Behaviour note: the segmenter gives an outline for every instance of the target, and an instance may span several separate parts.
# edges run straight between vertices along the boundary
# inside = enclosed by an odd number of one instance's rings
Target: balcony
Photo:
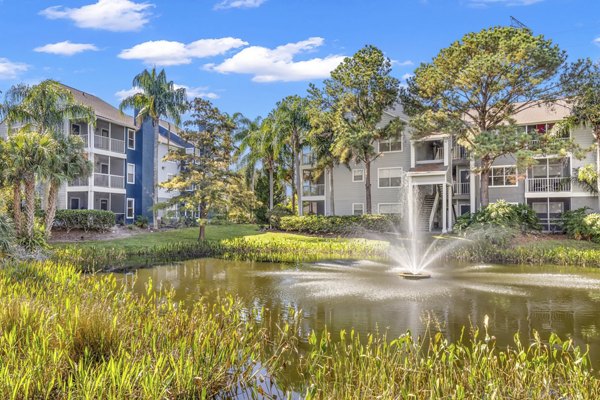
[[[73,187],[82,186],[87,186],[89,185],[89,181],[88,178],[76,178],[69,182],[69,186]]]
[[[313,153],[308,153],[306,154],[302,154],[302,165],[314,165],[316,162],[316,158]]]
[[[528,192],[535,193],[567,192],[571,191],[571,178],[567,177],[554,177],[550,178],[531,178],[527,179],[526,186]]]
[[[452,159],[455,160],[465,160],[469,158],[469,154],[466,148],[460,145],[454,145],[452,149]]]
[[[325,184],[308,184],[310,185],[305,184],[303,187],[303,196],[324,196],[325,192]]]
[[[94,185],[101,187],[119,189],[125,189],[125,176],[112,175],[99,173],[94,173]]]
[[[453,187],[455,196],[456,195],[466,195],[470,194],[470,183],[468,182],[461,182],[463,183],[454,182]]]
[[[84,144],[84,148],[88,148],[89,144],[88,135],[72,135],[72,136],[80,138]]]
[[[125,153],[125,141],[108,137],[98,135],[94,135],[94,148],[123,154]]]

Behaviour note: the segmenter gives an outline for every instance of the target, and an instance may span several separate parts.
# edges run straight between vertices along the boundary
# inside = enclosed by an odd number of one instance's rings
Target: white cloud
[[[407,73],[403,75],[402,75],[401,79],[402,81],[406,81],[415,75],[411,73]]]
[[[34,51],[52,54],[71,56],[78,53],[86,51],[98,51],[98,49],[95,45],[91,44],[77,43],[73,43],[68,41],[61,42],[50,44],[35,48]]]
[[[149,18],[150,14],[149,10],[154,5],[147,3],[139,3],[129,0],[99,0],[95,3],[83,6],[79,8],[70,8],[62,6],[55,6],[47,8],[41,11],[40,14],[50,19],[68,19],[73,21],[75,25],[81,28],[88,28],[105,30],[118,32],[129,31],[138,31],[149,22]]]
[[[393,60],[391,61],[392,65],[400,66],[401,67],[406,66],[410,66],[414,65],[414,62],[411,60],[400,61],[396,60]]]
[[[240,8],[254,8],[258,7],[263,4],[267,0],[224,0],[214,5],[214,9],[219,9]]]
[[[599,37],[593,40],[594,45],[595,44],[599,46],[600,46],[600,37]]]
[[[186,94],[189,100],[191,100],[197,97],[209,99],[215,99],[219,98],[219,95],[213,92],[210,92],[207,87],[191,87],[183,85],[179,85],[175,84],[175,88],[182,88],[186,89]],[[121,101],[127,97],[132,96],[137,93],[141,93],[141,89],[136,87],[131,87],[133,88],[121,90],[116,92],[115,95]]]
[[[484,7],[496,5],[513,6],[527,6],[542,2],[545,0],[467,0],[468,5],[475,7]]]
[[[136,45],[132,48],[123,50],[118,56],[123,59],[138,59],[149,65],[169,66],[187,64],[191,63],[193,58],[202,58],[225,54],[228,50],[239,48],[248,45],[248,43],[238,38],[227,37],[216,39],[203,39],[186,44],[180,42],[163,40],[146,42]]]
[[[0,58],[0,79],[16,79],[19,75],[19,74],[28,70],[29,66],[23,63],[13,62],[5,58]]]
[[[314,58],[302,61],[293,61],[296,55],[315,49],[323,45],[325,39],[318,37],[313,37],[304,41],[283,45],[272,49],[256,46],[246,48],[220,64],[205,64],[205,69],[225,74],[229,73],[250,74],[254,75],[252,80],[256,82],[268,82],[283,81],[287,82],[308,80],[328,77],[331,71],[337,67],[345,58],[340,55],[330,55],[324,58]]]

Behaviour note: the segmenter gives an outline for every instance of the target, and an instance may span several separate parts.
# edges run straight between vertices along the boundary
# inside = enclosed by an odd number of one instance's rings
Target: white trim
[[[383,170],[399,170],[403,173],[403,167],[383,167],[377,169],[377,185],[378,189],[398,189],[402,187],[402,185],[396,186],[387,186],[381,187],[380,184],[380,171]],[[401,176],[400,179],[404,179]],[[394,203],[389,203],[392,204],[396,204]]]
[[[126,198],[126,206],[125,215],[126,219],[134,219],[135,215],[135,199],[133,198]],[[132,212],[132,216],[130,218],[129,213],[129,202],[130,200],[132,204],[131,208]]]
[[[363,203],[352,203],[352,215],[358,215],[356,214],[355,213],[355,208],[354,210],[355,205],[360,205],[362,207],[361,214],[359,215],[364,215],[365,211],[365,204]]]
[[[488,177],[489,180],[490,178],[493,182],[492,170],[495,168],[514,168],[515,170],[515,184],[513,185],[488,185],[489,188],[499,188],[514,187],[518,187],[519,185],[518,177],[519,175],[518,170],[516,165],[493,165],[490,169]],[[506,183],[506,174],[504,169],[504,180]]]
[[[127,128],[125,128],[126,130],[126,141],[127,149],[134,150],[135,150],[136,146],[136,136],[135,138],[136,133],[135,130]],[[132,148],[129,144],[129,136],[130,132],[134,134],[132,135],[133,139],[133,145]]]
[[[355,168],[353,169],[352,170],[352,181],[353,183],[357,183],[364,182],[365,178],[365,169],[363,168]],[[360,171],[358,170],[362,171],[362,179],[360,180],[355,180],[354,170],[355,171]]]
[[[135,184],[136,165],[133,163],[127,163],[126,172],[126,183],[129,184]],[[133,174],[132,172],[133,177],[133,181],[130,181],[129,178],[130,173],[129,172],[129,166],[132,166],[133,168]]]
[[[385,215],[399,215],[401,212],[401,208],[400,210],[401,204],[402,203],[378,203],[378,214]],[[382,214],[380,209],[382,205],[388,205],[397,206],[399,207],[399,211],[398,213],[394,213]]]

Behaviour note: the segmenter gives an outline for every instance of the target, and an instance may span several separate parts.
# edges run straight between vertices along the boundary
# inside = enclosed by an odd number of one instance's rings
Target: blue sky
[[[249,116],[265,115],[279,99],[291,94],[304,94],[309,82],[320,82],[337,63],[366,44],[378,45],[394,62],[394,75],[403,80],[419,63],[429,61],[439,50],[468,32],[496,25],[508,25],[512,14],[539,34],[552,38],[572,57],[600,57],[600,1],[593,0],[220,0],[0,0],[0,91],[18,82],[35,83],[48,77],[99,96],[116,105],[123,94],[130,90],[132,77],[146,67],[164,67],[170,79],[187,88],[190,94],[209,98],[224,111],[231,113],[240,111]]]

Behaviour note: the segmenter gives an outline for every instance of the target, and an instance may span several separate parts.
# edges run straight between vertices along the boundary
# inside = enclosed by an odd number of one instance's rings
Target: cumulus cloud
[[[68,19],[74,22],[77,27],[84,28],[89,28],[119,32],[128,31],[138,31],[149,22],[150,10],[154,5],[147,3],[139,3],[129,0],[98,0],[96,3],[85,5],[79,8],[70,8],[62,6],[55,6],[47,8],[41,11],[40,14],[50,19]]]
[[[123,50],[119,55],[120,58],[130,60],[134,59],[141,60],[145,63],[151,65],[169,66],[187,64],[191,63],[193,58],[202,58],[225,54],[227,51],[248,45],[248,43],[238,38],[227,37],[216,39],[202,39],[186,44],[180,42],[163,40],[146,42],[136,45],[132,48]]]
[[[77,43],[73,43],[68,41],[61,42],[50,44],[35,48],[34,51],[52,54],[62,55],[69,56],[86,51],[98,51],[98,49],[95,45],[91,44]]]
[[[310,51],[323,45],[325,39],[318,37],[314,37],[295,43],[291,43],[271,49],[258,46],[253,46],[246,48],[219,64],[205,64],[205,69],[225,74],[231,73],[248,74],[254,75],[252,80],[256,82],[271,82],[282,81],[286,82],[316,79],[328,77],[331,71],[337,67],[345,58],[340,55],[330,55],[324,58],[315,58],[299,61],[294,60],[295,56]]]
[[[16,79],[22,73],[28,70],[29,66],[23,63],[13,62],[6,58],[0,58],[0,79]]]
[[[189,100],[191,100],[197,97],[202,98],[211,99],[215,99],[219,98],[219,95],[215,93],[210,91],[207,87],[191,87],[183,85],[179,85],[175,84],[175,88],[182,88],[186,89],[186,94]],[[141,89],[136,87],[131,87],[133,88],[116,91],[115,96],[121,101],[126,98],[135,94],[141,92]]]
[[[411,60],[400,61],[396,60],[391,60],[392,65],[403,67],[404,66],[410,66],[414,65],[414,62]]]
[[[517,6],[527,6],[542,2],[545,0],[467,0],[469,5],[475,7],[485,7],[494,5]]]
[[[593,40],[594,45],[595,44],[599,46],[600,46],[600,37],[599,37]]]
[[[218,9],[241,8],[256,8],[263,4],[267,0],[223,0],[215,5],[214,8],[218,10]]]

